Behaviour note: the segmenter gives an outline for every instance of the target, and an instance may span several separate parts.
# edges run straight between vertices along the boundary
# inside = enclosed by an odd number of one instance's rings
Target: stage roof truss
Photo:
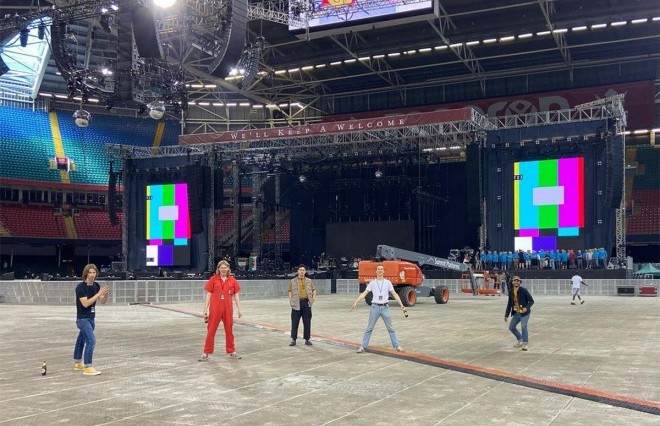
[[[509,115],[492,119],[498,129],[506,129],[532,127],[590,121],[596,121],[608,119],[613,119],[618,120],[621,128],[625,127],[626,119],[626,115],[623,104],[625,96],[624,94],[620,94],[579,105],[572,109],[556,110],[523,114]]]
[[[437,156],[452,155],[473,142],[485,140],[486,131],[546,126],[613,119],[618,123],[625,123],[624,95],[615,95],[570,109],[527,114],[511,115],[490,120],[472,108],[469,119],[448,121],[439,123],[421,124],[390,128],[377,128],[312,135],[299,135],[264,139],[242,140],[159,147],[131,147],[110,144],[106,146],[106,154],[112,158],[143,158],[202,154],[214,152],[224,160],[229,159],[248,163],[264,156],[276,157],[292,161],[318,161],[323,159],[361,156],[368,157],[392,155],[401,152],[418,152]]]

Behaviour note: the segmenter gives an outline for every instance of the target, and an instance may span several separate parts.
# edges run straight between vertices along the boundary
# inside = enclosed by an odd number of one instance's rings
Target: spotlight
[[[27,28],[23,28],[20,32],[19,37],[21,47],[26,47],[28,43],[29,31],[31,31]]]
[[[165,110],[165,105],[163,101],[152,101],[154,102],[150,102],[147,106],[149,112],[149,116],[155,120],[159,120],[160,119],[164,116]]]
[[[173,6],[176,1],[177,0],[153,0],[153,3],[157,6],[158,6],[162,8],[167,8]]]
[[[73,116],[75,125],[82,128],[88,127],[89,123],[91,120],[91,115],[88,111],[80,109],[74,112]]]
[[[306,176],[302,174],[298,177],[298,178],[300,182],[301,183],[305,183],[306,181]]]
[[[378,179],[379,179],[383,176],[383,172],[380,170],[376,170],[374,174],[374,176]]]

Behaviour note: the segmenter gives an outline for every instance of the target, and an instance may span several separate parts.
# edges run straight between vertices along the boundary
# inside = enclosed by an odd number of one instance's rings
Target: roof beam
[[[547,28],[551,33],[563,58],[564,62],[570,67],[572,66],[572,59],[569,47],[568,47],[564,33],[558,33],[554,31],[555,29],[553,24],[551,18],[555,13],[554,0],[537,0],[545,19]],[[570,78],[573,82],[573,74],[571,69]]]
[[[476,57],[471,49],[463,44],[450,48],[459,59],[473,75],[480,76],[485,72],[478,58]],[[438,12],[439,10],[438,20],[439,26],[435,24],[434,20],[428,20],[429,23],[435,32],[439,35],[441,39],[447,46],[453,45],[446,35],[450,28],[455,29],[456,25],[455,24],[440,1],[438,0]],[[481,78],[481,88],[483,93],[485,93],[485,80]]]
[[[405,82],[397,72],[384,60],[375,60],[376,65],[379,69],[374,68],[371,58],[367,61],[358,61],[373,73],[383,80],[389,85],[398,89],[401,84],[405,84]],[[345,42],[340,41],[336,35],[328,37],[332,40],[353,58],[358,59],[359,55],[351,50],[349,41],[346,34],[343,35]],[[358,35],[354,33],[349,34],[357,40]],[[354,44],[358,44],[356,40]]]

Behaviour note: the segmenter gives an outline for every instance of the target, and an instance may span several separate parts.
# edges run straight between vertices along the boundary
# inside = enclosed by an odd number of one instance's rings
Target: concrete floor
[[[515,342],[503,320],[505,297],[451,295],[448,305],[436,305],[432,298],[420,299],[406,320],[399,310],[393,310],[394,326],[406,353],[400,355],[388,350],[389,339],[382,322],[377,324],[368,354],[356,354],[370,309],[362,303],[354,312],[349,311],[354,295],[321,295],[314,306],[312,327],[314,346],[288,347],[289,309],[287,299],[252,300],[244,302],[244,317],[234,328],[240,361],[224,356],[224,336],[221,328],[216,339],[216,354],[209,363],[199,363],[206,328],[198,315],[202,304],[151,306],[100,306],[97,315],[95,366],[104,374],[88,378],[72,370],[72,350],[77,333],[74,307],[0,304],[0,425],[237,425],[480,425],[501,424],[542,425],[660,425],[660,302],[658,298],[588,297],[585,305],[571,306],[567,297],[537,297],[530,322],[530,350],[525,353],[511,347]],[[42,361],[48,364],[48,376],[40,376]]]

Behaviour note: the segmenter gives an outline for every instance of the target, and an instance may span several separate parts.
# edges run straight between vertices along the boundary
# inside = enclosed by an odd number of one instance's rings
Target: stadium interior
[[[468,257],[476,252],[605,248],[612,270],[660,260],[660,185],[659,114],[660,18],[656,1],[579,1],[459,0],[372,2],[213,0],[179,0],[170,8],[153,7],[151,0],[6,0],[0,8],[0,265],[7,278],[75,277],[89,261],[102,266],[104,274],[120,277],[206,275],[221,258],[230,258],[240,273],[265,276],[305,262],[318,270],[353,269],[353,260],[371,257],[379,243],[444,257]],[[577,185],[575,211],[556,210],[555,225],[544,225],[559,189]],[[546,176],[550,169],[559,178],[545,192],[521,186],[525,176]],[[188,229],[160,224],[186,216]],[[573,224],[562,224],[571,215],[581,219]]]

